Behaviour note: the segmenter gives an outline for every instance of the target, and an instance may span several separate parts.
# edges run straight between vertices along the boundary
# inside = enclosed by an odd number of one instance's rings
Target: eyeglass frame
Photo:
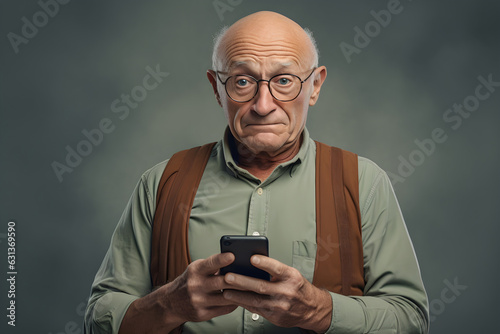
[[[254,80],[257,84],[257,88],[254,95],[249,99],[244,101],[240,101],[236,100],[231,96],[227,90],[227,83],[229,79],[238,75],[231,75],[224,81],[220,78],[219,73],[223,73],[225,72],[215,71],[216,75],[220,82],[224,85],[226,93],[229,98],[235,102],[240,103],[245,103],[251,101],[258,94],[260,87],[260,82],[267,82],[268,84],[267,86],[272,97],[276,100],[282,102],[290,102],[294,100],[299,96],[302,91],[302,87],[304,82],[308,80],[317,68],[318,67],[314,67],[309,75],[303,80],[297,75],[289,73],[280,73],[273,76],[269,80],[261,79],[257,79],[251,75],[243,74],[237,74],[239,75],[243,75],[248,77]],[[300,88],[297,94],[294,98],[288,100],[284,100],[276,98],[273,93],[270,86],[271,80],[277,77],[284,75],[288,75],[293,76],[299,79],[300,83]]]

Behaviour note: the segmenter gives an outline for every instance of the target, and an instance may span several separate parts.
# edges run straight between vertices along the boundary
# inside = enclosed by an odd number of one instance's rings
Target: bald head
[[[314,38],[308,29],[304,29],[294,21],[278,13],[266,11],[262,11],[247,16],[239,20],[229,27],[224,27],[214,39],[214,48],[212,58],[212,65],[214,70],[227,71],[234,62],[243,61],[237,59],[244,57],[251,61],[261,61],[267,56],[271,55],[277,57],[290,58],[289,61],[306,68],[318,67],[318,52]]]

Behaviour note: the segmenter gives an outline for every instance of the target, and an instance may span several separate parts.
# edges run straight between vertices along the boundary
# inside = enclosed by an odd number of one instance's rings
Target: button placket
[[[260,235],[265,235],[267,220],[267,201],[268,199],[265,191],[262,187],[258,187],[254,189],[251,200],[250,199],[249,218],[247,228],[247,235],[259,236]]]

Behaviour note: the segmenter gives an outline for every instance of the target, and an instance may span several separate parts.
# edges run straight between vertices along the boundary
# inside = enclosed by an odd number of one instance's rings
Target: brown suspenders
[[[151,258],[150,270],[153,286],[160,286],[173,280],[183,272],[191,261],[189,254],[188,241],[188,230],[189,216],[196,192],[213,147],[215,143],[211,143],[203,146],[181,151],[173,155],[169,161],[163,173],[158,186],[156,209],[153,222]]]
[[[317,250],[313,284],[333,292],[349,295],[362,295],[364,286],[364,276],[360,218],[357,155],[340,149],[316,142],[316,214]],[[173,280],[182,273],[190,262],[188,243],[188,231],[189,215],[197,189],[215,142],[174,154],[166,166],[158,187],[156,210],[153,223],[151,261],[151,274],[153,286],[160,286]]]
[[[361,219],[359,205],[359,195],[357,154],[316,142],[316,212],[317,250],[313,281],[315,286],[345,295],[362,295],[364,287],[363,253],[361,235]],[[183,272],[191,261],[189,254],[188,239],[188,228],[190,212],[198,186],[215,143],[211,143],[174,154],[166,166],[158,187],[152,235],[151,264],[150,269],[153,287],[157,287],[172,281]]]

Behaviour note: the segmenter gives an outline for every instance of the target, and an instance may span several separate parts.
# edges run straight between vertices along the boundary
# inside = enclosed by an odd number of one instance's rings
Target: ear
[[[220,100],[220,96],[218,92],[217,85],[217,74],[212,70],[207,70],[207,77],[212,86],[216,99],[219,105],[222,107],[221,101]]]
[[[321,66],[316,69],[314,74],[313,76],[314,80],[313,85],[314,85],[313,89],[313,93],[312,93],[310,98],[309,105],[311,106],[315,105],[319,97],[320,90],[322,85],[325,80],[327,75],[327,71],[325,66]]]

